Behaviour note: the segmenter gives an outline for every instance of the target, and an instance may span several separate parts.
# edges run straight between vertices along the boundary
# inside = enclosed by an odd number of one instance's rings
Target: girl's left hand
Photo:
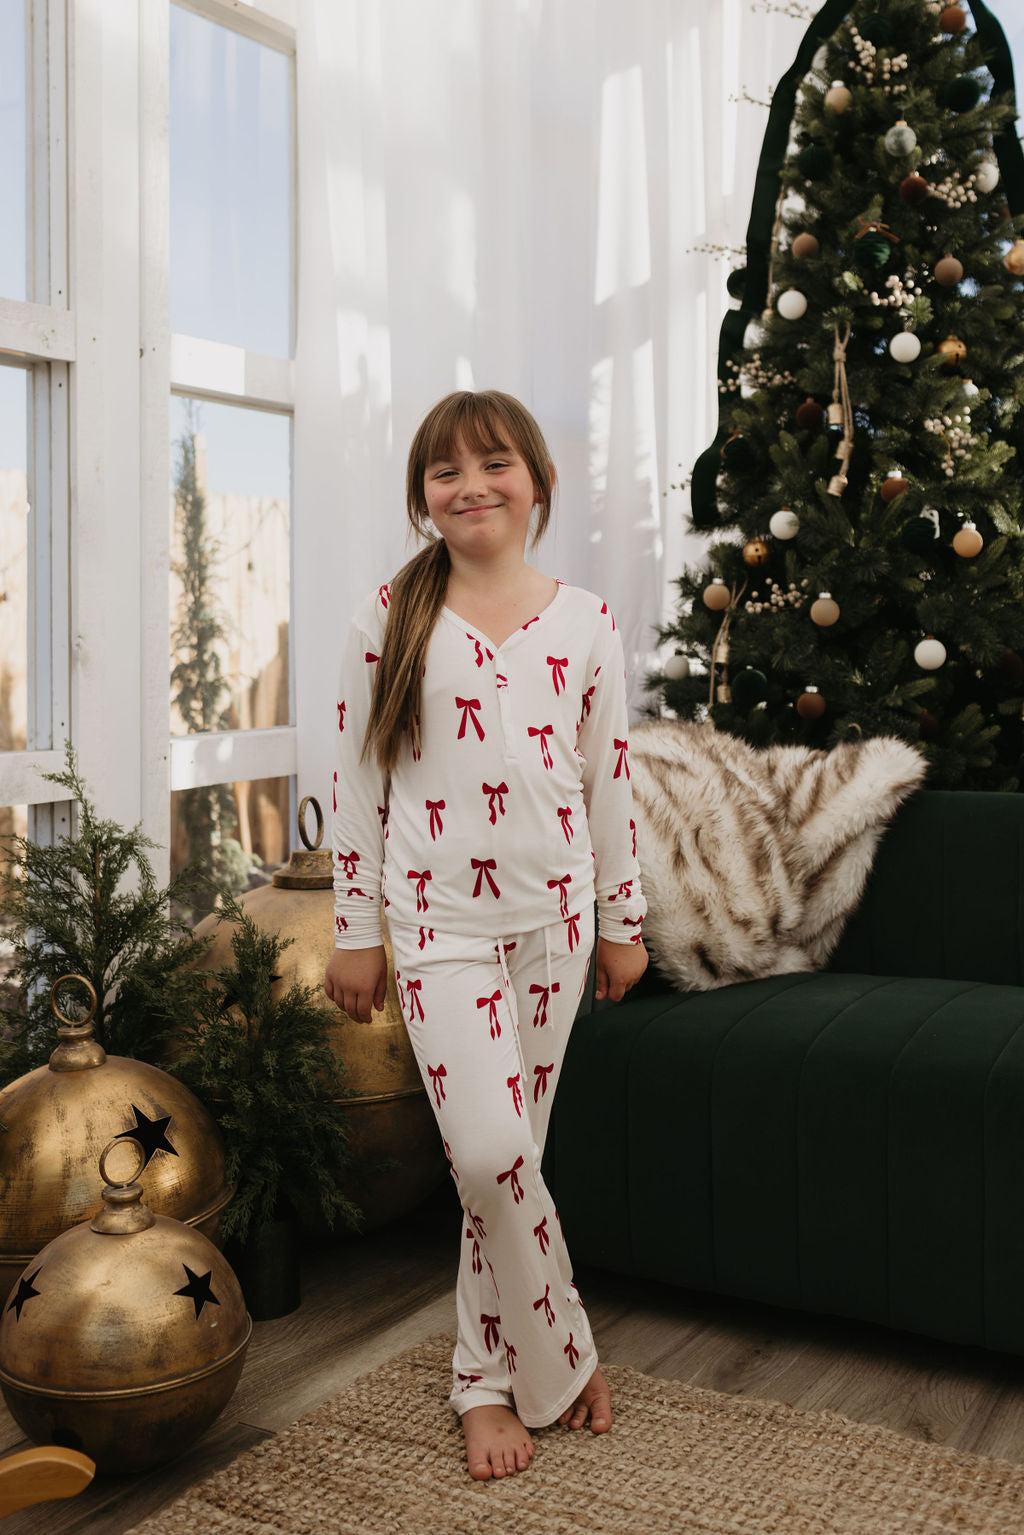
[[[641,978],[648,966],[648,955],[642,943],[614,943],[606,939],[598,938],[595,959],[596,1001],[606,997],[613,1001],[620,1001],[626,992]]]

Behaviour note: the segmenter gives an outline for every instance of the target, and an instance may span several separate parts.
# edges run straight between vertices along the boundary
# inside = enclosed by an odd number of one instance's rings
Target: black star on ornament
[[[183,1266],[190,1282],[173,1293],[189,1297],[195,1305],[195,1318],[199,1318],[204,1305],[208,1302],[219,1305],[219,1301],[212,1291],[210,1285],[212,1270],[201,1276],[194,1273],[187,1265]]]
[[[166,1137],[165,1131],[170,1122],[171,1116],[150,1120],[136,1105],[131,1104],[136,1120],[136,1126],[118,1134],[115,1139],[130,1137],[137,1140],[142,1145],[145,1156],[144,1168],[147,1164],[157,1150],[163,1150],[177,1157],[178,1153]]]
[[[40,1272],[38,1268],[26,1278],[22,1277],[19,1282],[18,1289],[7,1309],[16,1309],[17,1319],[20,1321],[22,1308],[29,1299],[36,1297],[41,1293],[34,1288],[33,1282]]]

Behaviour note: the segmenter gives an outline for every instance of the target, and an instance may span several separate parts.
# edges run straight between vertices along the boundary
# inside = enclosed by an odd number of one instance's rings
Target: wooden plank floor
[[[720,1391],[778,1400],[806,1410],[833,1410],[859,1421],[884,1424],[905,1435],[1024,1463],[1024,1361],[827,1318],[813,1317],[584,1270],[577,1275],[604,1361]],[[25,1509],[4,1521],[4,1535],[58,1535],[71,1531],[119,1535],[241,1452],[337,1394],[352,1380],[431,1334],[455,1327],[454,1284],[459,1244],[459,1213],[452,1189],[446,1187],[420,1211],[387,1230],[311,1249],[304,1258],[303,1305],[289,1317],[258,1324],[239,1386],[229,1405],[203,1439],[175,1463],[138,1478],[100,1478],[76,1499]],[[26,1446],[17,1426],[0,1404],[0,1454]]]

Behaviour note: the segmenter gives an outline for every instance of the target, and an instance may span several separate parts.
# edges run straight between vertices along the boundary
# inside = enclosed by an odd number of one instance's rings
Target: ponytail
[[[451,562],[445,540],[436,537],[401,569],[390,585],[388,615],[363,747],[363,758],[373,756],[384,773],[392,771],[405,741],[410,740],[416,753],[421,749],[421,696],[423,672],[431,633],[444,605]]]

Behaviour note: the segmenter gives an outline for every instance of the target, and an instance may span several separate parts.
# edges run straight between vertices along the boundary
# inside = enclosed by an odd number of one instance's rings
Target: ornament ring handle
[[[69,973],[58,978],[51,988],[50,996],[51,1006],[58,1021],[69,1027],[78,1028],[91,1022],[97,1012],[98,1000],[96,991],[90,980],[80,973]],[[78,1019],[69,1018],[58,1007],[56,997],[59,988],[71,981],[78,981],[85,987],[91,1000],[88,1012],[84,1018]]]
[[[99,1157],[99,1168],[100,1176],[104,1184],[117,1188],[123,1188],[133,1184],[145,1167],[146,1159],[145,1151],[138,1139],[128,1134],[112,1138],[104,1148]],[[108,1157],[121,1146],[128,1146],[134,1149],[136,1160],[128,1175],[116,1178],[107,1171]]]
[[[298,811],[298,828],[301,839],[307,849],[313,851],[321,847],[324,831],[324,817],[318,800],[312,796],[306,796],[301,801]],[[312,804],[316,820],[316,841],[311,843],[306,830],[306,809]]]

